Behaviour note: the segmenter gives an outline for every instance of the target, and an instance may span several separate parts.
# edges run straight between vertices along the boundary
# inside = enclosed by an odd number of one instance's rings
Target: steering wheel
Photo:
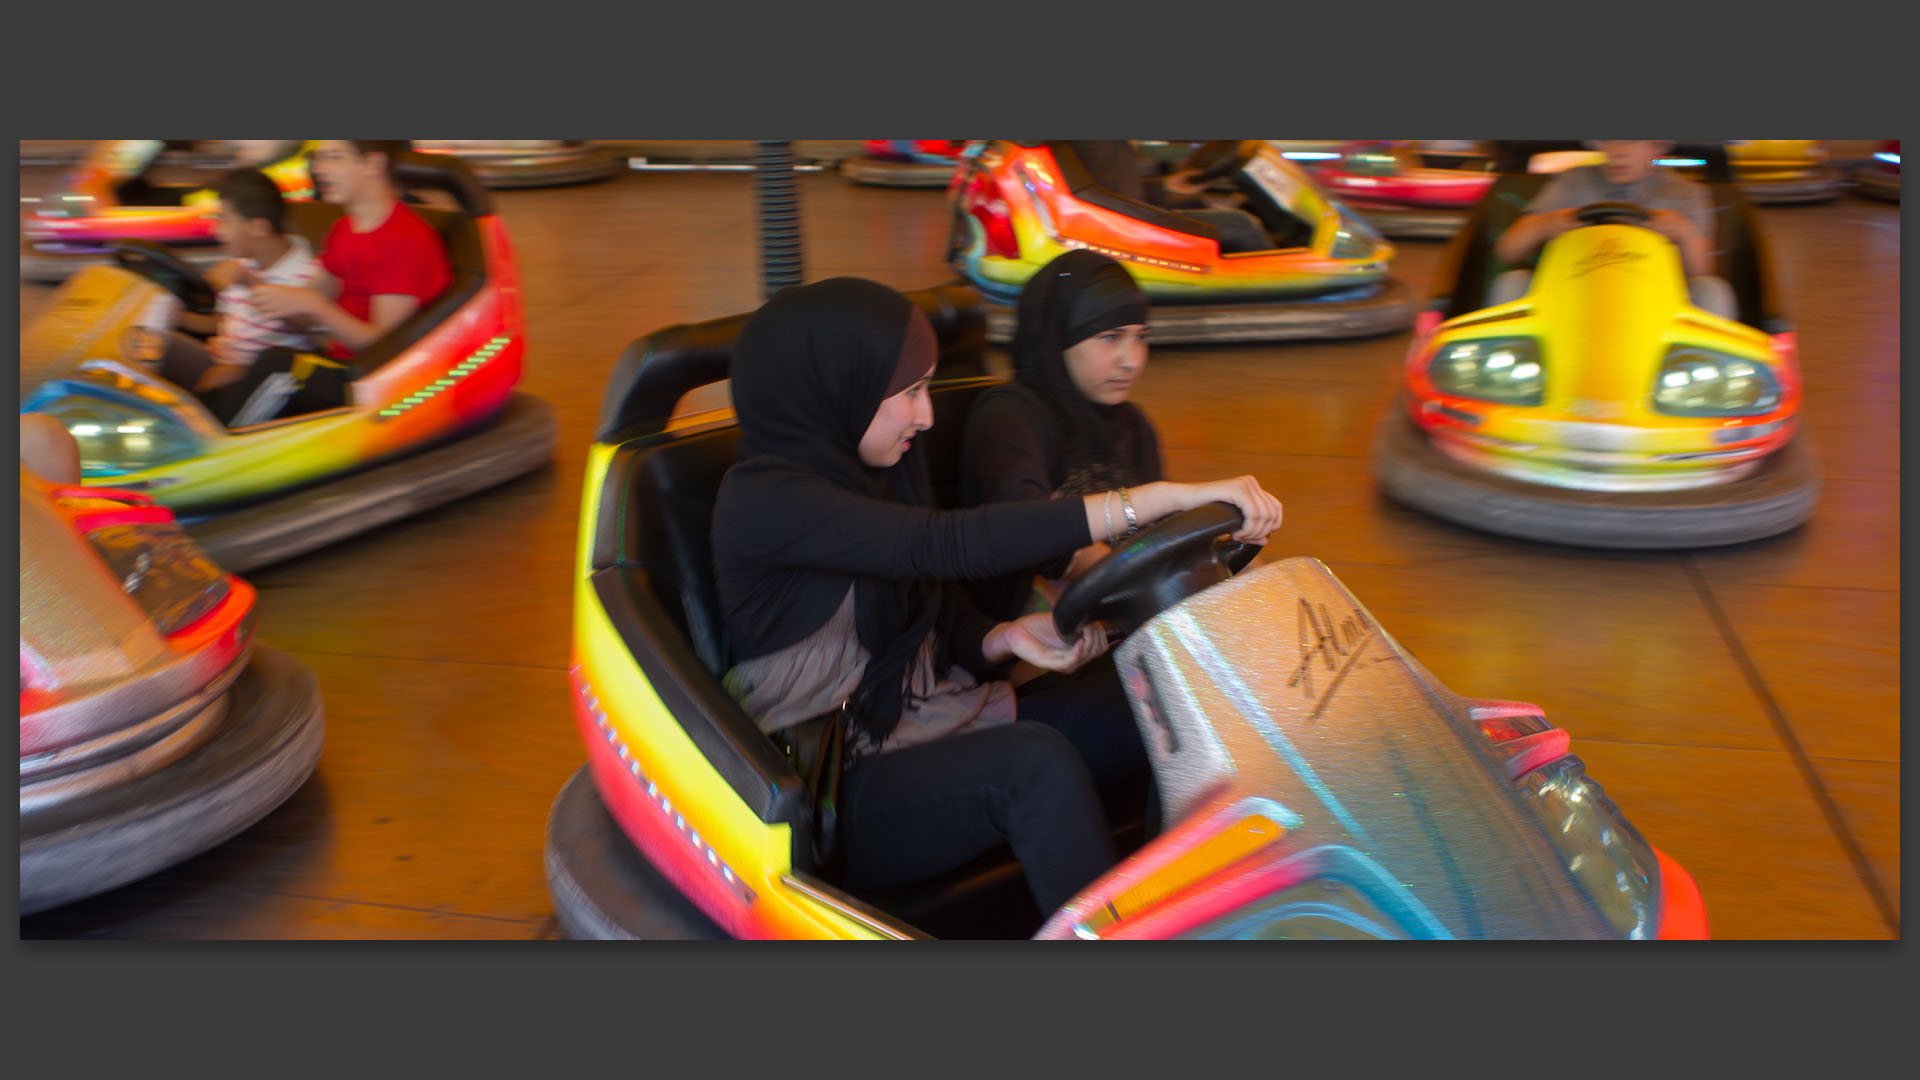
[[[117,264],[125,269],[153,280],[180,299],[188,310],[197,314],[211,314],[215,311],[216,292],[200,271],[163,246],[148,241],[114,240],[108,245]]]
[[[1638,205],[1624,202],[1604,201],[1586,205],[1576,210],[1576,218],[1584,225],[1604,225],[1609,224],[1644,225],[1652,216],[1648,210]]]
[[[1227,503],[1213,503],[1163,519],[1132,538],[1118,542],[1112,552],[1068,587],[1053,608],[1055,628],[1069,639],[1091,620],[1111,620],[1119,623],[1123,635],[1180,601],[1241,571],[1261,549],[1260,545],[1238,543],[1228,538],[1244,521],[1239,509]]]

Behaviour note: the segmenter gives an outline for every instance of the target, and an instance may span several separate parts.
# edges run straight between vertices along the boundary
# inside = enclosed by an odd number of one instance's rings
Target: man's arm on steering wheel
[[[417,311],[421,305],[419,298],[405,294],[381,294],[371,297],[369,319],[364,321],[356,318],[337,305],[334,301],[316,290],[269,285],[256,288],[257,303],[262,311],[275,318],[302,316],[310,320],[315,327],[353,351],[365,349]]]
[[[1531,257],[1549,241],[1578,226],[1576,211],[1571,208],[1562,208],[1544,212],[1530,213],[1523,216],[1504,232],[1495,245],[1495,254],[1500,261],[1507,264],[1518,264]]]
[[[1668,209],[1655,209],[1650,212],[1647,227],[1667,238],[1680,250],[1685,272],[1691,278],[1713,273],[1712,240],[1701,231],[1695,220],[1691,216]]]

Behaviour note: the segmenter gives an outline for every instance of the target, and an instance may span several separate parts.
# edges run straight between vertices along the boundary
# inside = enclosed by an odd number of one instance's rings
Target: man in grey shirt
[[[1671,142],[1663,140],[1619,140],[1588,143],[1607,157],[1603,164],[1578,167],[1559,174],[1540,191],[1525,212],[1496,242],[1495,255],[1508,264],[1523,262],[1551,240],[1578,226],[1577,209],[1598,202],[1626,202],[1651,211],[1645,227],[1661,234],[1677,246],[1688,281],[1690,300],[1697,307],[1728,319],[1737,318],[1737,303],[1729,285],[1714,274],[1714,208],[1708,189],[1653,164],[1657,158],[1671,150]],[[1491,286],[1490,304],[1506,303],[1524,296],[1531,283],[1531,271],[1517,270],[1500,275]]]

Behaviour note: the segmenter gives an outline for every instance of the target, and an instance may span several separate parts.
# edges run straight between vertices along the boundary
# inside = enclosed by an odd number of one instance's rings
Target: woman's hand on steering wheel
[[[1108,644],[1105,626],[1098,622],[1090,622],[1071,638],[1060,633],[1050,612],[1039,612],[997,625],[988,634],[982,650],[988,659],[995,662],[1016,658],[1048,671],[1071,673],[1106,651]]]
[[[1216,502],[1227,502],[1239,509],[1244,520],[1241,528],[1232,534],[1234,541],[1264,546],[1270,536],[1280,528],[1283,516],[1283,506],[1279,500],[1261,488],[1257,479],[1251,476],[1240,477],[1196,484],[1181,484],[1183,500],[1174,512],[1190,510]]]

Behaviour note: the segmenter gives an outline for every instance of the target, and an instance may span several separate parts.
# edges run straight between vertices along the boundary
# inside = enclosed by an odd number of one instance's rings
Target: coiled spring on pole
[[[757,186],[763,285],[763,297],[769,297],[782,288],[803,283],[803,265],[795,159],[791,141],[760,141],[758,145]]]

